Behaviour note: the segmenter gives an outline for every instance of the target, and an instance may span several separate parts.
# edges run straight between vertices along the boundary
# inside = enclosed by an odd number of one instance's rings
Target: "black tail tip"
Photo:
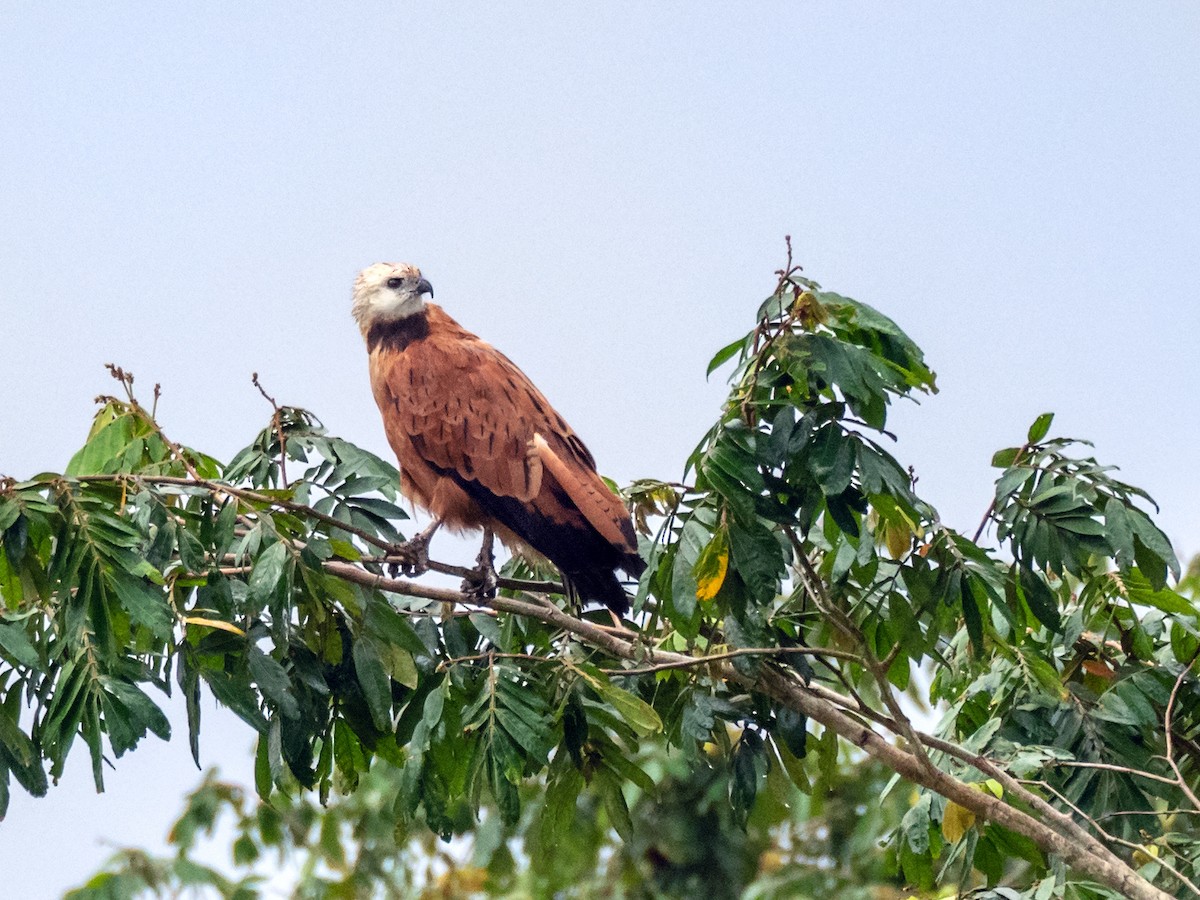
[[[619,616],[623,616],[630,608],[629,596],[613,571],[608,569],[601,569],[563,574],[583,602],[594,602],[602,604]]]

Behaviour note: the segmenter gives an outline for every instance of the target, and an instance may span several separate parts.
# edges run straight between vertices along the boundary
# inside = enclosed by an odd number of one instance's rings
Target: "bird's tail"
[[[602,603],[618,615],[624,615],[629,609],[630,599],[624,587],[613,570],[606,568],[594,568],[573,572],[563,572],[565,579],[583,602],[597,602]],[[645,563],[639,557],[638,564],[621,566],[632,574],[638,574],[645,569]]]

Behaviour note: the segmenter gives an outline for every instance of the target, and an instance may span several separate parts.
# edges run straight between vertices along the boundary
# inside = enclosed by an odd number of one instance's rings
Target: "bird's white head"
[[[352,314],[365,336],[373,325],[394,322],[421,312],[425,306],[424,294],[433,295],[433,289],[417,267],[409,264],[377,263],[362,270],[354,280]]]

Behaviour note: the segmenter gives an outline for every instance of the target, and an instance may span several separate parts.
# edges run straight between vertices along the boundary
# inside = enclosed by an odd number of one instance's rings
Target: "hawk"
[[[434,289],[415,266],[379,262],[363,270],[354,282],[352,312],[368,348],[371,385],[389,442],[399,461],[402,494],[433,517],[432,524],[409,543],[419,554],[442,524],[456,531],[483,530],[484,542],[479,559],[482,591],[494,591],[491,548],[493,534],[515,552],[534,551],[552,562],[583,601],[598,601],[620,615],[630,604],[615,570],[637,577],[644,571],[628,509],[597,474],[594,459],[582,441],[523,372],[501,352],[467,330],[431,301]]]

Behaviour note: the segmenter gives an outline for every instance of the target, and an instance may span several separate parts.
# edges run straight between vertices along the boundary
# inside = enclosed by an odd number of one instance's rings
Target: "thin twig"
[[[511,589],[533,593],[563,594],[565,590],[560,582],[507,578],[502,578],[500,586]],[[442,563],[434,560],[429,560],[426,567],[431,571],[465,578],[474,574],[474,570],[465,567]],[[389,553],[382,556],[368,556],[363,558],[363,562],[373,562],[385,564],[403,564],[409,560],[403,554]]]
[[[988,523],[996,509],[1000,498],[993,497],[972,539],[972,543],[978,543]],[[1031,445],[1027,443],[1021,446],[1008,468],[1015,467],[1029,449]]]
[[[1051,822],[1068,831],[1095,855],[1116,860],[1115,856],[1105,847],[1076,825],[1072,819],[1036,794],[1022,786],[1017,779],[988,758],[968,751],[955,744],[914,729],[913,733],[920,742],[931,750],[940,752],[972,767],[997,781],[1010,795],[1018,798]],[[808,689],[821,698],[850,712],[855,712],[872,722],[887,728],[895,734],[904,736],[905,732],[900,723],[873,709],[856,692],[851,691],[852,697],[845,697],[819,684],[809,684]]]
[[[849,617],[834,605],[819,574],[815,571],[799,537],[791,527],[785,527],[784,530],[792,546],[805,585],[818,609],[846,636],[853,640],[863,651],[862,662],[877,684],[880,698],[900,727],[900,731],[909,741],[920,764],[930,769],[934,768],[916,731],[896,700],[885,668],[872,656],[865,637]]]
[[[1162,810],[1123,810],[1104,813],[1097,818],[1103,819],[1126,816],[1161,816],[1182,815],[1195,816],[1200,815],[1200,810],[1187,809],[1183,808],[1173,808]]]
[[[1041,781],[1022,780],[1022,784],[1034,784],[1054,794],[1058,799],[1091,825],[1097,832],[1104,839],[1150,856],[1145,845],[1140,845],[1107,832],[1096,820],[1086,813],[1053,786]],[[1177,869],[1165,861],[1157,857],[1153,857],[1155,861],[1159,863],[1190,889],[1200,898],[1200,889]]]
[[[1070,760],[1049,760],[1046,765],[1079,768],[1090,768],[1116,772],[1140,777],[1171,785],[1178,786],[1176,779],[1124,766],[1112,764]]]
[[[273,410],[272,423],[278,437],[280,445],[279,461],[281,478],[284,486],[289,484],[286,471],[286,437],[284,432],[280,408],[274,397],[268,394],[260,382],[257,372],[252,372],[252,382],[259,392],[271,405]]]
[[[107,363],[106,367],[112,376],[122,384],[128,397],[127,405],[133,409],[154,431],[167,447],[174,458],[182,463],[189,475],[194,479],[200,479],[201,477],[178,443],[169,438],[158,423],[156,417],[157,404],[161,394],[160,384],[154,386],[154,399],[152,412],[144,409],[134,395],[132,387],[134,380],[134,375],[111,363]]]
[[[698,656],[685,661],[675,660],[641,668],[623,669],[601,669],[604,673],[627,676],[653,674],[658,672],[707,665],[712,663],[745,656],[771,656],[794,655],[828,656],[864,664],[863,660],[855,654],[844,651],[829,649],[817,649],[806,647],[776,647],[772,648],[740,648],[735,650]]]
[[[499,659],[518,659],[540,663],[559,662],[550,657],[521,653],[510,653],[494,651],[488,651],[482,653],[450,658],[441,661],[437,667],[437,671],[444,671],[451,666],[462,663]]]
[[[1165,743],[1166,760],[1178,779],[1179,787],[1195,808],[1200,810],[1200,801],[1188,785],[1174,757],[1172,719],[1174,707],[1179,690],[1185,678],[1200,655],[1200,649],[1198,649],[1181,671],[1176,679],[1168,700],[1164,715]]]

